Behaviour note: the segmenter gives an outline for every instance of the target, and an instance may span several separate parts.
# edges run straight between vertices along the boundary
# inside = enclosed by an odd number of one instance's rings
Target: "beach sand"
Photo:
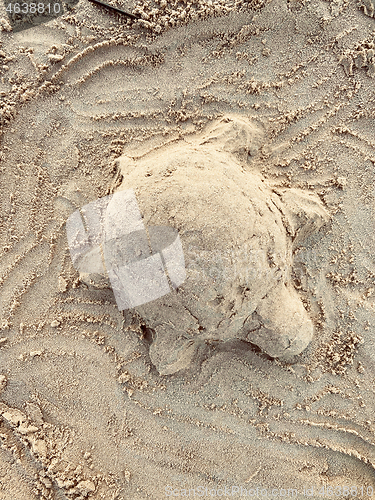
[[[145,500],[188,496],[189,490],[203,491],[205,499],[241,489],[263,498],[275,488],[278,496],[288,496],[288,489],[298,489],[298,498],[340,498],[365,497],[375,494],[374,331],[375,248],[374,23],[372,2],[366,0],[363,6],[346,0],[322,1],[273,0],[269,2],[181,2],[181,8],[169,2],[115,5],[143,15],[145,22],[129,21],[82,0],[63,16],[34,28],[12,33],[3,5],[0,23],[1,120],[0,213],[0,500],[74,499]],[[331,219],[295,253],[292,272],[294,286],[315,328],[310,346],[289,362],[272,358],[255,346],[236,341],[223,344],[190,371],[161,376],[149,359],[150,339],[146,324],[130,310],[118,311],[112,289],[86,286],[71,261],[64,224],[76,209],[116,191],[123,181],[119,159],[123,154],[135,159],[204,129],[211,121],[233,112],[263,129],[263,144],[246,166],[280,189],[303,189],[318,196]]]

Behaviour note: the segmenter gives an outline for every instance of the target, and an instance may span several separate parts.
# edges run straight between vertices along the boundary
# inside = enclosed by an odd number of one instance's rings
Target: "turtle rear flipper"
[[[166,327],[157,330],[156,337],[151,346],[149,352],[151,361],[156,368],[160,375],[170,375],[190,368],[201,358],[203,353],[208,349],[203,340],[198,338],[194,339],[188,339],[185,335],[177,336],[173,327],[168,331]]]
[[[287,355],[293,355],[300,354],[308,345],[312,339],[313,333],[313,324],[308,315],[294,287],[280,283],[274,287],[260,303],[256,310],[255,317],[261,324],[260,328],[250,332],[248,336],[247,340],[257,345],[265,352],[272,357],[281,357]]]

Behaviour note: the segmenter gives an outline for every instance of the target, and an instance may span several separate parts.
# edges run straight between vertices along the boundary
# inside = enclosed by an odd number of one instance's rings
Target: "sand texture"
[[[3,5],[0,20],[0,117],[1,121],[0,208],[0,500],[163,500],[168,485],[175,489],[232,487],[295,488],[301,491],[321,486],[337,488],[333,499],[353,498],[341,488],[375,489],[374,314],[375,265],[374,12],[373,1],[322,0],[221,1],[115,3],[126,10],[142,13],[143,21],[125,21],[84,0],[56,20],[25,31],[12,32]],[[119,310],[107,276],[88,268],[80,274],[71,258],[65,225],[70,216],[85,205],[133,188],[146,227],[168,226],[177,230],[184,250],[187,278],[178,290],[136,308]]]

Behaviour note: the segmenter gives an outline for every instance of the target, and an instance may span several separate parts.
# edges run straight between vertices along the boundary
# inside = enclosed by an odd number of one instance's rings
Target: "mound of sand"
[[[222,488],[265,489],[298,489],[298,499],[308,490],[314,499],[334,488],[336,498],[348,498],[346,487],[369,496],[374,487],[375,450],[374,397],[374,206],[373,69],[374,31],[373,4],[338,1],[202,2],[138,3],[144,22],[133,24],[83,0],[71,9],[58,19],[29,30],[12,32],[2,6],[0,59],[0,111],[2,132],[0,196],[0,498],[7,500],[65,499],[165,499],[167,492],[201,488],[208,493]],[[170,225],[179,231],[190,278],[202,290],[185,289],[188,310],[170,319],[184,333],[191,327],[191,338],[208,333],[224,317],[219,341],[230,331],[230,340],[220,342],[204,338],[184,351],[186,370],[163,376],[158,371],[150,318],[138,311],[118,309],[112,288],[95,288],[84,283],[71,260],[65,226],[70,214],[90,203],[123,189],[134,188],[146,225]],[[272,278],[268,299],[250,306],[250,297],[229,285],[219,302],[213,280],[226,267],[226,257],[246,243],[251,232],[260,250],[272,250],[277,265],[266,259]],[[292,320],[284,302],[301,311],[301,321],[315,329],[308,347],[288,362],[266,354]],[[222,117],[235,115],[250,126],[233,128],[222,144]],[[181,163],[175,171],[162,151],[178,151],[182,144],[192,157],[180,153]],[[190,310],[192,293],[206,301],[211,290],[213,303],[199,311]],[[258,315],[238,334],[246,313],[256,305]],[[251,289],[268,291],[266,277],[261,276]],[[282,283],[289,284],[282,293],[294,295],[296,302],[280,301]],[[131,159],[122,174],[119,157]],[[327,211],[331,221],[315,230]],[[205,136],[206,144],[194,145],[192,139]],[[261,344],[269,332],[273,331],[271,344]],[[276,202],[259,214],[267,199]],[[119,3],[123,9],[134,10],[136,5]],[[175,350],[167,345],[156,357]],[[191,364],[191,350],[200,363]],[[234,259],[242,270],[241,254]],[[194,178],[183,175],[188,167]],[[177,188],[175,198],[166,195]],[[254,323],[263,321],[263,331]]]

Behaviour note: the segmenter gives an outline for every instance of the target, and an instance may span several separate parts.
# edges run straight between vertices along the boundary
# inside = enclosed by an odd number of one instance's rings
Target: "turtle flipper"
[[[198,356],[198,352],[202,342],[198,339],[187,338],[186,335],[176,335],[175,329],[171,326],[157,327],[156,335],[149,352],[151,361],[156,368],[160,375],[170,375],[185,369],[190,368]]]
[[[153,333],[153,341],[149,350],[150,359],[152,363],[156,368],[160,375],[169,375],[188,368],[194,362],[197,351],[201,342],[199,338],[199,325],[196,319],[183,304],[180,290],[178,293],[174,291],[156,300],[137,307],[136,309],[139,314],[144,320]]]
[[[248,336],[247,340],[256,344],[265,352],[272,357],[281,357],[287,355],[293,355],[300,354],[308,345],[312,339],[313,333],[313,324],[308,315],[294,287],[280,283],[269,292],[265,298],[260,301],[255,313],[256,318],[261,324],[260,328],[250,332]]]
[[[281,212],[282,216],[283,222],[289,234],[293,240],[293,248],[298,247],[304,239],[312,233],[317,231],[330,220],[330,215],[317,195],[308,191],[294,188],[284,189],[277,189],[273,189],[274,194],[272,200]]]

